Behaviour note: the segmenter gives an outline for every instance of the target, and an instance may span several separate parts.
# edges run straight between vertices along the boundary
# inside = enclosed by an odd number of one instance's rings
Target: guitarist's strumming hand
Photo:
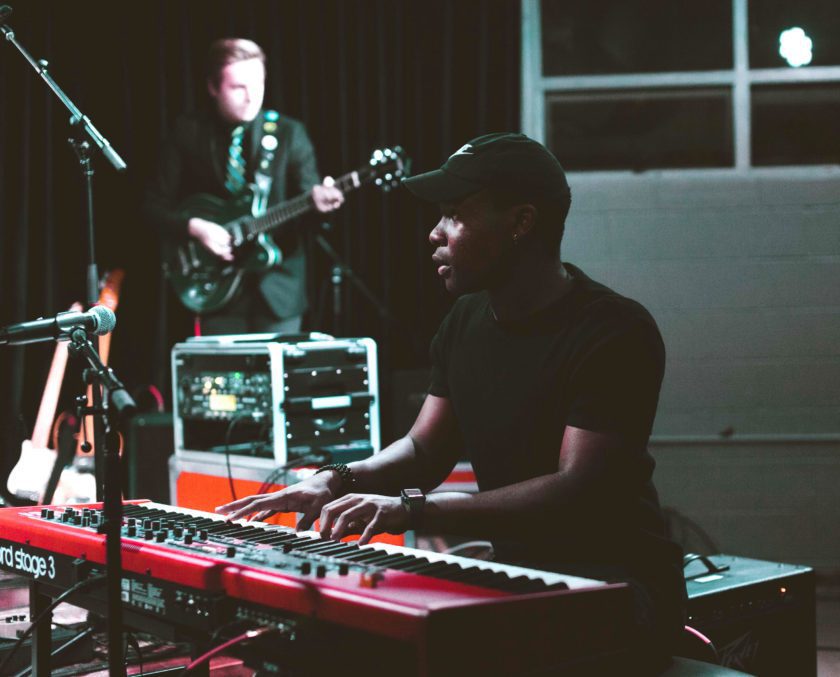
[[[188,227],[189,235],[195,238],[207,249],[213,254],[226,261],[233,261],[233,256],[232,239],[230,233],[222,226],[212,222],[196,217],[189,218]]]
[[[312,199],[316,208],[320,212],[325,213],[333,211],[341,206],[344,201],[344,195],[336,186],[332,177],[325,177],[323,184],[313,186],[311,193]]]

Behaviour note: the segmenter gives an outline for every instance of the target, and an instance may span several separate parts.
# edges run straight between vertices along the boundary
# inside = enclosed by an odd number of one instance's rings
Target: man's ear
[[[207,84],[207,89],[209,94],[212,98],[216,98],[219,92],[218,87],[214,82],[212,78],[207,78],[206,82]]]
[[[538,215],[538,210],[533,204],[528,203],[515,206],[515,219],[513,232],[517,239],[523,237],[532,231],[536,222]]]

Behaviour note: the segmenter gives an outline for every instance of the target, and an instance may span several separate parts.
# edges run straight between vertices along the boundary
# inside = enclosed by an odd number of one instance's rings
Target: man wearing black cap
[[[647,450],[664,368],[664,347],[654,320],[643,307],[592,280],[576,267],[560,261],[560,241],[572,197],[562,167],[544,146],[520,134],[491,134],[474,139],[453,153],[440,169],[405,180],[405,186],[420,198],[440,204],[442,217],[430,234],[434,264],[447,289],[459,297],[434,338],[431,349],[432,377],[428,396],[409,434],[369,460],[326,466],[311,479],[274,494],[246,498],[218,508],[234,518],[257,512],[259,518],[276,511],[304,513],[298,527],[308,529],[319,516],[321,533],[336,538],[360,532],[364,543],[374,534],[416,528],[492,539],[497,560],[604,580],[629,582],[637,614],[639,660],[651,668],[671,653],[671,645],[681,630],[685,593],[679,548],[667,539],[652,476],[654,462]],[[472,462],[480,491],[475,493],[423,493],[439,485],[463,454]]]

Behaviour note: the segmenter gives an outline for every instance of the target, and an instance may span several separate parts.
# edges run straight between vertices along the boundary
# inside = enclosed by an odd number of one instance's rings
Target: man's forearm
[[[450,492],[433,493],[427,496],[423,520],[423,529],[435,532],[457,534],[485,538],[500,538],[518,535],[528,523],[536,519],[554,520],[561,509],[575,501],[580,496],[580,485],[576,479],[562,472],[537,477],[498,489],[473,494]]]
[[[419,487],[428,491],[438,486],[451,469],[451,465],[443,457],[436,462],[427,455],[410,435],[406,435],[376,454],[364,460],[348,464],[357,480],[352,492],[365,493],[377,493],[387,495],[397,495],[402,488],[411,487]]]
[[[417,463],[415,447],[409,435],[399,439],[378,453],[366,459],[349,464],[356,481],[351,491],[355,493],[375,493],[387,495],[394,495],[404,486],[413,482],[412,486],[418,483],[416,476]]]

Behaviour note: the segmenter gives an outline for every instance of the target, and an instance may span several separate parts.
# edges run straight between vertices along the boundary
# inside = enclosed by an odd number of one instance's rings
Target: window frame
[[[569,76],[544,76],[542,72],[541,0],[521,0],[522,87],[521,100],[521,125],[523,133],[541,142],[546,143],[546,99],[548,94],[588,90],[651,89],[665,87],[687,88],[714,85],[731,87],[734,154],[734,166],[725,168],[654,169],[649,172],[747,173],[808,168],[822,175],[827,170],[834,172],[839,165],[797,164],[754,167],[751,155],[751,86],[761,84],[818,83],[840,82],[840,66],[808,66],[800,68],[779,68],[749,69],[749,48],[748,0],[732,0],[733,32],[732,38],[733,69],[705,71]],[[628,170],[602,170],[595,172],[587,170],[585,174],[602,173],[613,174],[631,172]]]

